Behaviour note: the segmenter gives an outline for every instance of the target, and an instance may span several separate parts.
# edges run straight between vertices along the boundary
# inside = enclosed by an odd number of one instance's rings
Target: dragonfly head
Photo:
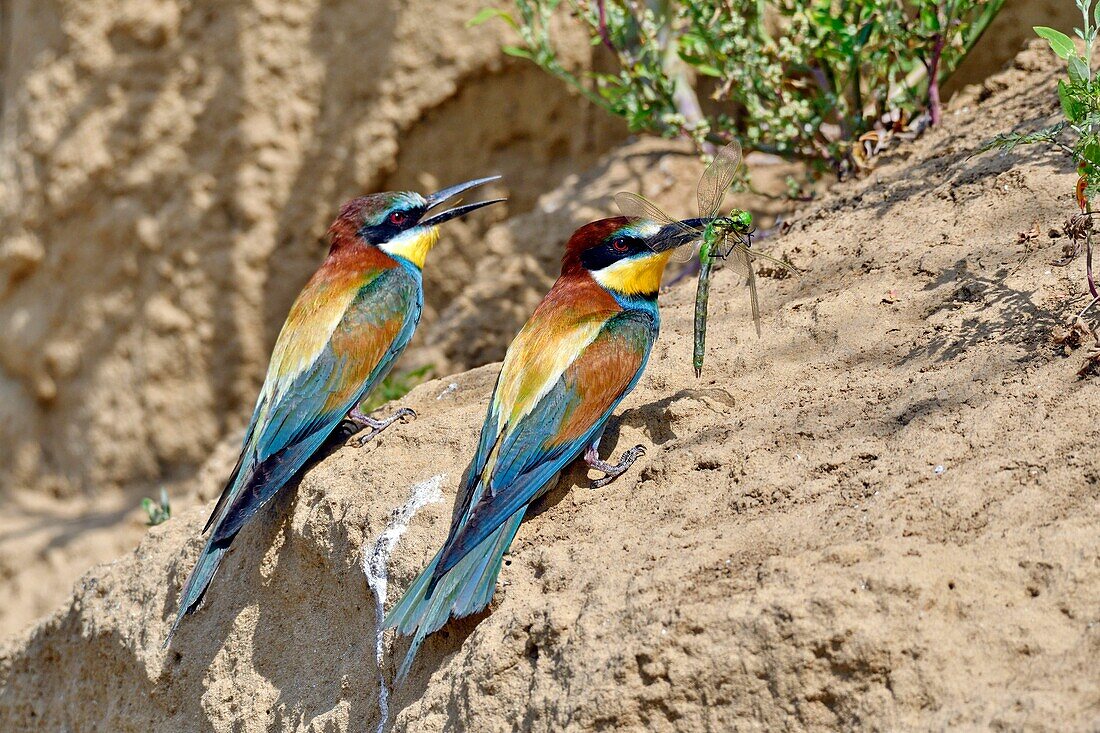
[[[730,213],[729,217],[740,230],[746,231],[752,227],[752,215],[747,211],[739,210]]]

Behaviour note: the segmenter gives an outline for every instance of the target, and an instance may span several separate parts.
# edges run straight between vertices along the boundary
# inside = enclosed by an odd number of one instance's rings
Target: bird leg
[[[347,419],[357,426],[360,431],[369,431],[364,434],[351,438],[347,443],[354,447],[361,447],[399,419],[404,423],[406,418],[416,419],[416,413],[411,408],[403,407],[389,417],[383,420],[376,420],[359,410],[358,404],[347,414]]]
[[[584,461],[588,467],[604,473],[604,477],[595,480],[593,484],[596,489],[607,485],[630,468],[637,458],[646,453],[646,448],[642,445],[637,445],[631,449],[624,452],[617,463],[613,464],[599,459],[599,447],[602,437],[602,433],[593,440],[584,453]]]

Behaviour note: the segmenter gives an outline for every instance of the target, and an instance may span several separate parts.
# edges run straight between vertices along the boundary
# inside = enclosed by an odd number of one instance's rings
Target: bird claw
[[[350,420],[368,432],[362,435],[353,436],[347,440],[346,445],[355,448],[361,448],[368,442],[378,435],[395,422],[400,421],[406,424],[409,420],[416,419],[417,415],[413,409],[404,406],[388,418],[380,421],[371,418],[356,411],[349,415]]]
[[[618,463],[612,466],[606,466],[611,470],[606,470],[602,467],[596,466],[597,470],[603,470],[605,474],[603,477],[593,480],[593,488],[601,488],[609,484],[628,470],[638,458],[646,454],[647,450],[645,446],[640,444],[635,446],[631,449],[623,453]]]
[[[381,431],[371,429],[369,433],[357,435],[352,437],[347,440],[346,445],[353,448],[361,448]]]
[[[611,483],[618,476],[616,475],[608,474],[603,477],[598,479],[593,480],[592,484],[593,488],[602,488],[607,485]]]

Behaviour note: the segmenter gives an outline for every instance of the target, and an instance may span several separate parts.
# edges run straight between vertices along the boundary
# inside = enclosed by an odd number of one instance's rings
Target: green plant
[[[434,366],[429,364],[397,374],[393,372],[385,378],[382,383],[360,406],[362,412],[369,413],[386,403],[403,397],[415,387],[430,378]]]
[[[1040,26],[1034,28],[1036,34],[1047,41],[1055,54],[1067,63],[1067,77],[1058,81],[1057,91],[1064,119],[1051,126],[1028,133],[1018,132],[1002,133],[983,145],[978,152],[996,149],[1008,151],[1020,145],[1041,143],[1054,146],[1069,155],[1077,165],[1076,199],[1082,213],[1069,221],[1064,228],[1076,243],[1084,241],[1086,254],[1086,277],[1093,299],[1078,316],[1079,320],[1100,298],[1092,270],[1092,214],[1091,201],[1100,191],[1100,81],[1091,71],[1091,59],[1100,26],[1100,3],[1096,0],[1074,0],[1082,16],[1082,27],[1074,30],[1083,43],[1084,52],[1080,53],[1070,37],[1054,29]]]
[[[746,147],[822,162],[840,171],[851,164],[857,138],[888,120],[908,120],[929,108],[932,123],[939,121],[939,84],[957,67],[1003,4],[1003,0],[756,0],[740,3],[723,0],[680,1],[594,0],[563,0],[516,0],[516,15],[487,9],[471,20],[471,25],[500,17],[515,30],[521,43],[503,48],[506,53],[530,60],[579,90],[593,103],[625,119],[632,131],[691,138],[704,150],[737,137]],[[595,43],[607,48],[617,63],[616,71],[578,77],[562,65],[551,31],[555,15],[566,8]]]
[[[1092,52],[1100,25],[1100,4],[1093,0],[1076,0],[1077,7],[1082,12],[1083,28],[1076,28],[1076,33],[1084,42],[1084,54],[1079,53],[1072,39],[1059,31],[1046,27],[1034,27],[1036,34],[1045,39],[1057,56],[1067,62],[1067,78],[1059,80],[1057,89],[1064,119],[1049,127],[1029,133],[1012,132],[1000,134],[982,146],[981,152],[993,149],[1010,150],[1018,145],[1041,143],[1053,145],[1070,155],[1077,164],[1080,175],[1078,186],[1078,200],[1083,210],[1088,200],[1100,193],[1100,83],[1095,79],[1091,69]]]
[[[161,488],[159,503],[149,498],[144,498],[141,502],[141,507],[147,515],[147,526],[156,526],[168,520],[171,516],[171,507],[166,489]]]

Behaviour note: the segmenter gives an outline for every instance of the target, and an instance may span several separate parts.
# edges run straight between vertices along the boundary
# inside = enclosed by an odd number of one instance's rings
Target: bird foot
[[[607,485],[628,470],[637,459],[646,453],[646,448],[642,445],[637,445],[631,449],[624,452],[618,462],[614,464],[601,460],[595,447],[589,447],[586,451],[584,457],[585,462],[588,467],[604,473],[604,476],[593,481],[593,488],[601,488]]]
[[[399,421],[406,422],[417,417],[415,411],[410,408],[402,408],[389,417],[383,420],[376,420],[363,413],[357,407],[348,413],[348,419],[362,431],[367,431],[348,439],[347,445],[358,448],[363,446],[395,422]]]

